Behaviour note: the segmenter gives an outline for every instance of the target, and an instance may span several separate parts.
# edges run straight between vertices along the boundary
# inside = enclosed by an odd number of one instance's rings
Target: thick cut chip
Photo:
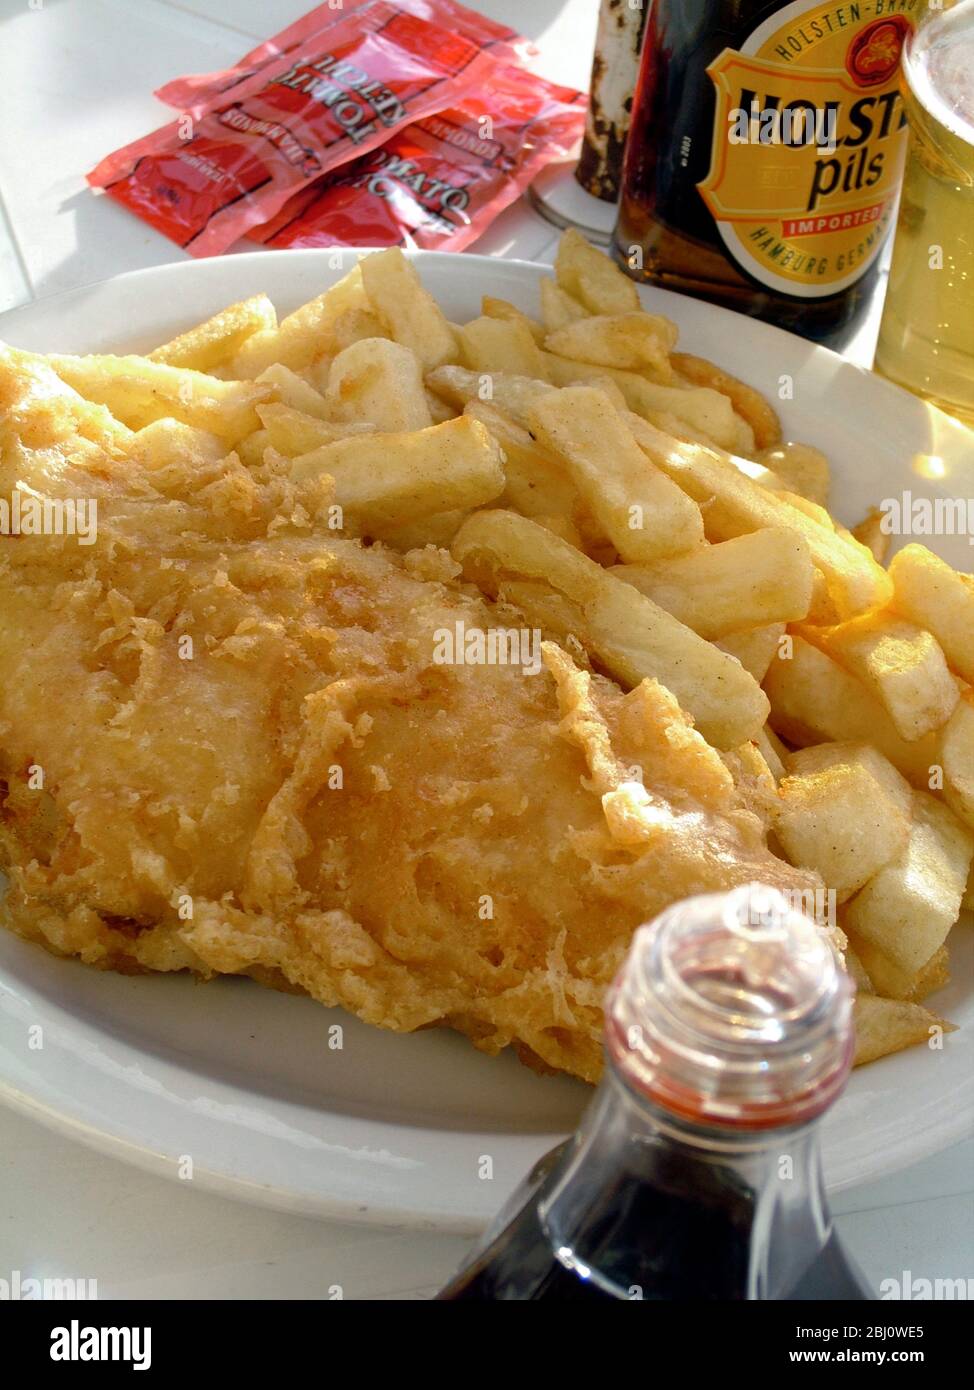
[[[946,945],[940,947],[917,973],[904,972],[878,946],[849,932],[850,945],[857,954],[870,981],[869,993],[876,993],[885,998],[907,1000],[918,1002],[949,983],[949,958]]]
[[[763,683],[771,663],[778,651],[786,630],[785,623],[773,623],[768,625],[726,634],[715,643],[719,648],[737,659],[741,664],[759,683]]]
[[[787,500],[761,486],[735,468],[728,457],[702,447],[675,441],[638,417],[630,424],[638,443],[656,463],[701,505],[707,504],[707,527],[710,538],[724,540],[768,527],[786,527],[796,531],[805,538],[816,566],[825,574],[830,593],[843,619],[887,602],[893,589],[889,577],[866,549],[853,540],[838,536],[835,531]]]
[[[398,247],[365,256],[360,263],[362,279],[371,308],[380,318],[393,338],[412,350],[426,369],[457,360],[458,350],[454,332],[431,294],[423,288],[415,268]]]
[[[555,280],[547,278],[541,280],[540,291],[542,318],[546,333],[552,333],[570,324],[585,318],[589,312],[580,302],[561,288]]]
[[[617,314],[639,309],[640,303],[635,283],[618,268],[612,260],[594,247],[573,227],[563,234],[556,253],[555,266],[556,279],[560,288],[577,300],[592,314]]]
[[[434,514],[482,505],[500,495],[504,485],[501,449],[481,424],[464,416],[428,429],[405,433],[352,436],[293,459],[290,474],[297,483],[325,473],[335,480],[333,500],[341,508],[355,531],[371,534]]]
[[[943,772],[943,796],[955,813],[970,828],[974,828],[974,693],[967,687],[960,698],[951,718],[940,732],[937,761]]]
[[[376,429],[385,433],[427,429],[433,422],[427,401],[420,363],[412,351],[398,342],[378,338],[360,340],[342,351],[332,361],[329,372],[327,397],[334,419],[344,422],[371,422]]]
[[[273,305],[266,295],[260,294],[230,306],[157,348],[149,354],[150,360],[178,367],[187,367],[199,371],[208,372],[224,363],[237,352],[247,338],[257,332],[274,330],[278,322]]]
[[[625,565],[614,571],[703,636],[712,639],[744,629],[797,620],[806,616],[811,600],[814,571],[806,541],[795,532],[779,528],[769,528],[714,545],[703,546],[669,560],[649,565]]]
[[[269,389],[253,382],[222,380],[188,368],[172,366],[137,356],[90,355],[82,357],[64,355],[46,359],[60,378],[89,400],[106,406],[113,415],[131,429],[139,429],[166,416],[215,434],[233,443],[261,427],[255,406],[269,396]]]
[[[670,380],[669,349],[677,334],[671,321],[641,312],[614,315],[595,315],[577,320],[547,335],[544,346],[552,353],[585,363],[600,364],[636,371],[649,371],[663,381]]]
[[[767,703],[756,681],[735,661],[706,642],[630,586],[622,583],[565,541],[539,525],[511,512],[481,511],[471,516],[457,535],[451,551],[471,579],[496,590],[502,580],[543,580],[575,606],[581,617],[574,634],[622,684],[632,687],[648,676],[656,678],[672,692],[705,737],[717,747],[732,748],[750,739],[763,724]]]
[[[884,762],[874,749],[862,746],[846,758],[839,750],[832,762],[804,771],[792,771],[779,783],[780,802],[775,824],[775,832],[791,863],[819,871],[828,890],[833,890],[839,903],[845,901],[906,847],[910,832],[909,790],[904,782],[902,794],[889,794],[889,777],[900,778],[891,765],[875,766]]]
[[[58,375],[45,358],[13,348],[0,341],[0,470],[9,470],[12,487],[30,460],[34,485],[38,482],[37,473],[57,472],[74,449],[103,448],[110,453],[116,448],[125,448],[133,433],[103,405],[87,399]]]
[[[947,665],[941,648],[931,633],[913,623],[886,612],[873,612],[828,629],[808,628],[807,635],[861,680],[877,697],[888,713],[898,733],[908,741],[914,741],[944,725],[956,706],[959,696],[956,682]]]
[[[879,784],[885,797],[894,803],[901,817],[909,822],[913,814],[912,793],[909,783],[888,759],[872,746],[863,742],[846,741],[819,744],[787,753],[784,760],[789,774],[796,776],[809,776],[843,766],[854,765],[864,768]]]
[[[684,353],[673,353],[672,365],[686,381],[694,385],[713,388],[729,398],[735,411],[751,426],[756,447],[762,451],[781,442],[780,420],[769,402],[756,390],[705,359]]]
[[[543,355],[551,382],[559,386],[596,384],[607,376],[620,391],[629,410],[649,422],[663,415],[671,416],[708,444],[735,450],[739,442],[738,419],[728,398],[708,388],[675,386],[653,381],[643,374],[609,365],[580,362],[546,350]]]
[[[703,544],[703,523],[699,508],[679,487],[650,463],[633,438],[621,416],[604,394],[590,388],[566,388],[541,397],[527,412],[527,422],[531,432],[547,450],[562,461],[585,504],[623,558],[632,563],[649,563],[661,557],[676,555]]]
[[[375,432],[377,427],[372,423],[341,424],[329,422],[276,402],[256,407],[265,429],[256,433],[264,437],[261,448],[270,446],[287,457],[292,458],[354,434]]]
[[[933,766],[939,762],[938,736],[932,734],[915,741],[903,740],[885,709],[863,684],[830,657],[796,633],[789,633],[769,666],[763,685],[771,700],[771,725],[779,735],[798,746],[833,741],[862,741],[872,743],[915,787],[928,788]]]
[[[286,406],[321,420],[332,420],[332,411],[324,396],[302,376],[282,364],[274,363],[263,370],[255,380],[259,384],[270,388],[269,400]]]
[[[547,369],[541,352],[527,324],[519,321],[483,316],[469,322],[456,330],[463,362],[472,370],[483,373],[502,371],[547,381]]]
[[[243,464],[249,468],[258,468],[265,463],[266,451],[270,448],[275,448],[268,429],[264,428],[255,431],[237,443],[234,450]],[[276,451],[286,457],[291,455],[289,450],[285,449]],[[320,443],[328,442],[324,440],[318,440],[312,447],[318,447]]]
[[[461,409],[473,401],[494,405],[522,427],[526,427],[527,410],[541,395],[553,392],[555,388],[546,382],[514,373],[500,372],[476,372],[468,368],[452,365],[445,365],[427,373],[426,383],[434,392]]]
[[[812,446],[798,442],[784,442],[770,448],[762,449],[758,457],[758,462],[773,472],[784,488],[824,508],[828,504],[831,480],[828,460],[822,452]]]
[[[544,325],[526,314],[509,301],[503,299],[485,295],[482,299],[482,314],[487,317],[520,324],[527,328],[538,347],[543,343],[546,333]]]
[[[855,1000],[853,1014],[856,1040],[854,1058],[854,1065],[858,1066],[912,1046],[929,1042],[936,1034],[952,1030],[950,1025],[917,1003],[882,998],[860,993]]]
[[[231,368],[233,375],[242,379],[253,379],[274,363],[295,371],[303,370],[324,356],[332,356],[360,336],[380,336],[384,330],[382,324],[371,311],[359,266],[355,266],[343,279],[284,318],[277,327],[250,335],[233,358]]]
[[[544,450],[532,437],[530,433],[494,406],[484,402],[471,401],[464,408],[464,414],[481,422],[491,433],[503,449],[506,482],[501,504],[530,518],[560,517],[567,521],[573,516],[579,501],[577,489],[561,463]]]
[[[846,908],[846,921],[852,934],[877,946],[902,972],[916,974],[943,944],[960,911],[974,848],[972,837],[949,809],[928,794],[914,791],[913,820],[905,847],[867,883]]]
[[[974,682],[974,576],[953,570],[947,563],[922,545],[910,543],[896,554],[889,565],[895,590],[894,605],[899,612],[933,634],[942,648],[951,667],[968,682]]]
[[[861,522],[851,528],[851,535],[871,551],[878,563],[885,564],[889,549],[890,537],[884,526],[884,515],[878,508],[872,508]]]

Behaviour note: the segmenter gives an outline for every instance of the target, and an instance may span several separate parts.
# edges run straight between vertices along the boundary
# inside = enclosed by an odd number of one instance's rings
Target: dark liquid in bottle
[[[704,298],[837,348],[851,336],[876,287],[882,258],[876,258],[855,283],[821,297],[804,297],[781,292],[756,279],[730,255],[698,187],[711,170],[716,105],[715,88],[706,68],[727,48],[736,49],[761,22],[783,5],[752,0],[656,0],[648,21],[624,167],[618,223],[614,235],[614,254],[627,270],[654,284]],[[632,269],[632,247],[642,248],[642,270]]]
[[[663,1148],[643,1153],[620,1179],[600,1192],[585,1222],[587,1270],[559,1260],[538,1215],[539,1204],[558,1181],[564,1146],[540,1162],[550,1171],[531,1199],[471,1265],[440,1293],[439,1299],[481,1301],[554,1299],[565,1300],[730,1301],[747,1299],[755,1195],[731,1170],[694,1162]],[[799,1300],[860,1300],[872,1297],[848,1263],[834,1234],[790,1291],[776,1297]]]

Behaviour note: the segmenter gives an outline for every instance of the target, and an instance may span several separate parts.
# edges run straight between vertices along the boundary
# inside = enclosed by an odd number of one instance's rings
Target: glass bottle
[[[826,934],[773,890],[753,885],[676,904],[639,932],[606,1001],[606,1071],[576,1135],[543,1158],[513,1195],[467,1263],[438,1297],[445,1300],[557,1299],[570,1300],[859,1300],[873,1297],[833,1232],[822,1175],[817,1122],[842,1090],[851,1064],[851,984]]]
[[[906,145],[906,118],[898,86],[901,49],[923,4],[921,0],[896,0],[896,4],[838,6],[828,0],[654,0],[648,19],[625,159],[613,253],[630,275],[652,283],[706,299],[834,346],[851,336],[871,300],[880,270],[880,255],[894,216]]]

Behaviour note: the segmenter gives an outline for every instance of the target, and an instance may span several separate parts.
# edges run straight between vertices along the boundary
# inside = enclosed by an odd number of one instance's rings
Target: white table
[[[105,153],[162,124],[168,116],[151,91],[175,74],[219,68],[311,7],[307,0],[0,0],[0,84],[5,106],[0,157],[0,310],[133,269],[181,259],[179,249],[108,199],[92,196],[82,177]],[[97,1279],[100,1297],[261,1298],[314,1297],[339,1284],[346,1298],[415,1298],[430,1295],[454,1268],[468,1244],[463,1238],[338,1225],[252,1208],[143,1174],[86,1150],[10,1112],[0,1110],[0,1278],[12,1273]],[[875,1284],[887,1277],[967,1277],[974,1274],[974,1140],[903,1172],[847,1193],[836,1202],[840,1231]],[[544,51],[539,69],[557,81],[587,87],[597,0],[480,0],[479,8],[536,38]],[[557,236],[554,229],[521,203],[504,213],[474,248],[482,253],[551,261]],[[868,364],[875,337],[875,315],[850,348],[850,355]]]

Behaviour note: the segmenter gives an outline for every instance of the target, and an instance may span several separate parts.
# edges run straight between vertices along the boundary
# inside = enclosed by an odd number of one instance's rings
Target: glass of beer
[[[910,129],[906,168],[888,288],[875,365],[887,377],[974,427],[974,0],[963,0],[952,7],[934,6],[904,49],[902,79]]]

